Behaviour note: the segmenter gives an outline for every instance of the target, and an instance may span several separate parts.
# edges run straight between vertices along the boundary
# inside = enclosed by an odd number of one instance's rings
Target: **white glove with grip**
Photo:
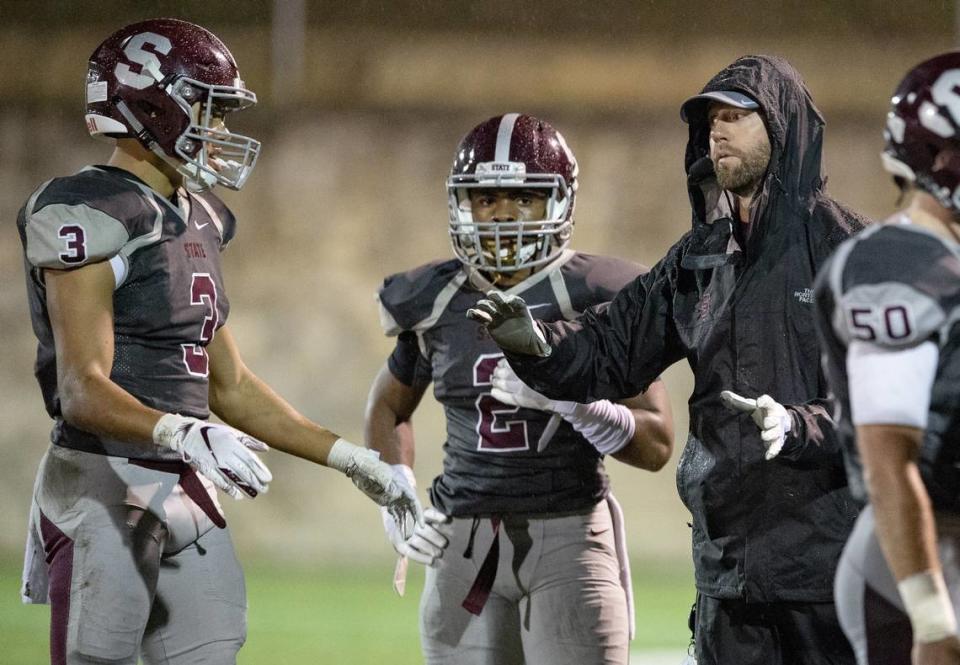
[[[385,531],[392,545],[399,555],[427,566],[434,566],[442,556],[452,537],[453,528],[450,517],[431,507],[423,511],[423,521],[415,525],[410,536],[404,539],[394,520],[385,508],[381,508]]]
[[[153,442],[180,453],[183,460],[225,492],[236,499],[242,498],[244,493],[251,497],[266,493],[273,475],[253,451],[263,452],[269,449],[266,444],[234,428],[176,414],[166,414],[157,421],[153,431]]]
[[[726,390],[721,392],[721,399],[725,406],[731,410],[750,413],[754,421],[761,430],[761,437],[766,449],[765,458],[768,462],[781,453],[786,440],[786,435],[791,431],[792,421],[785,407],[780,404],[767,394],[755,399],[745,398],[731,391]]]
[[[381,461],[377,452],[351,443],[339,437],[328,454],[327,465],[342,472],[365,494],[379,505],[386,508],[402,532],[407,530],[407,525],[422,522],[422,510],[414,490],[407,484],[398,483],[389,465]]]
[[[495,342],[503,349],[513,353],[543,357],[549,356],[552,349],[546,342],[539,328],[535,323],[523,299],[515,295],[506,295],[498,291],[493,290],[487,293],[487,298],[479,300],[474,308],[467,309],[466,317],[484,325]]]
[[[550,399],[526,385],[516,374],[505,359],[501,359],[497,364],[491,377],[492,388],[491,393],[492,397],[504,404],[565,415],[573,413],[577,406],[576,402]]]
[[[389,540],[399,552],[396,542],[404,542],[412,534],[416,524],[413,513],[405,515],[403,523],[398,523],[389,509],[381,505],[381,512]],[[422,512],[422,507],[416,496],[417,483],[412,469],[404,464],[392,464],[390,468],[394,483],[415,498],[418,512]]]

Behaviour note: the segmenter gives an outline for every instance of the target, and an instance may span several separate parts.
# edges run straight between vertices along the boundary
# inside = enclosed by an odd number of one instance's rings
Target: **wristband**
[[[923,643],[935,642],[955,634],[957,629],[956,617],[942,573],[938,571],[925,571],[910,576],[899,582],[897,586],[900,596],[913,628],[914,642]]]
[[[175,435],[187,424],[192,420],[176,414],[168,413],[162,416],[156,423],[152,433],[152,437],[153,441],[156,445],[179,451],[179,445],[183,440]]]
[[[326,465],[329,467],[347,474],[350,469],[356,466],[354,459],[359,451],[369,450],[358,446],[342,438],[338,438],[332,446],[328,454]],[[370,451],[378,456],[380,455],[375,451]]]

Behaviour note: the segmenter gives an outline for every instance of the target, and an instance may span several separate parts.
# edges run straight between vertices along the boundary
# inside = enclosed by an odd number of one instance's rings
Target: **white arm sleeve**
[[[621,450],[632,440],[635,433],[636,423],[633,413],[627,406],[603,400],[586,404],[576,404],[572,413],[562,415],[581,435],[603,455],[611,455]]]
[[[935,378],[939,357],[939,350],[935,343],[929,341],[907,348],[888,348],[862,341],[852,341],[848,347],[846,362],[852,423],[856,425],[901,425],[926,429],[931,389]]]

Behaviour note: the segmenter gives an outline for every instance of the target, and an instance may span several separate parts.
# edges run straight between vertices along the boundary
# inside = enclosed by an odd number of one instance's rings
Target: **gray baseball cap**
[[[749,96],[741,92],[732,90],[719,90],[700,94],[692,97],[685,101],[681,107],[680,114],[682,121],[689,123],[692,118],[706,108],[706,104],[711,101],[715,101],[739,108],[755,110],[760,108],[759,104]]]

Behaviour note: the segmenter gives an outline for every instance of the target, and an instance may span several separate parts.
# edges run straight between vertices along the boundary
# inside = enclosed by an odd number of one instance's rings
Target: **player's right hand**
[[[353,444],[340,437],[331,447],[327,460],[327,466],[338,470],[347,475],[360,490],[380,506],[386,508],[403,531],[408,531],[405,525],[422,522],[422,510],[414,490],[409,484],[397,482],[390,465],[381,461],[376,451]]]
[[[164,414],[156,424],[153,433],[154,443],[179,452],[183,460],[233,498],[240,499],[245,494],[251,497],[267,492],[272,473],[253,451],[263,452],[269,449],[266,444],[234,428],[176,414]]]
[[[504,404],[564,415],[572,414],[578,406],[576,402],[550,399],[526,385],[516,374],[505,359],[501,358],[498,362],[491,377],[491,396]]]
[[[546,342],[539,328],[535,323],[523,299],[515,295],[506,295],[498,291],[493,290],[487,293],[487,297],[478,301],[475,307],[467,310],[466,317],[485,326],[491,337],[501,348],[512,353],[544,357],[550,356],[552,349]]]
[[[913,665],[960,665],[960,639],[953,635],[941,640],[927,643],[915,643],[912,655]]]

